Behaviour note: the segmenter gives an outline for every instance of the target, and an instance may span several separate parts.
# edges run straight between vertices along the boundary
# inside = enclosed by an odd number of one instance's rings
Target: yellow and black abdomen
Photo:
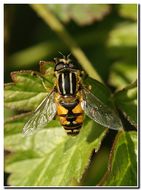
[[[68,135],[75,135],[79,134],[80,129],[83,123],[84,117],[84,113],[82,109],[81,104],[79,99],[76,99],[71,102],[66,101],[65,98],[61,100],[60,100],[58,105],[57,108],[57,115],[59,116],[61,125],[63,126],[66,131]]]

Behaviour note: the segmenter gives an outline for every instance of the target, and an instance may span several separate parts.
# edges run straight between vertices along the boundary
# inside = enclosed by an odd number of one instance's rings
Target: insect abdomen
[[[81,107],[80,101],[78,99],[73,102],[69,102],[69,103],[62,101],[60,103],[58,107],[58,115],[60,118],[60,122],[62,126],[63,126],[66,131],[68,135],[75,135],[79,134],[80,129],[83,123],[84,115],[83,111]]]

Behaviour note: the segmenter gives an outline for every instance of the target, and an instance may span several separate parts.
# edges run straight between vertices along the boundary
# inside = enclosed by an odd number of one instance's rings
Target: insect
[[[54,87],[47,97],[44,99],[34,112],[30,119],[25,125],[23,129],[24,135],[29,135],[34,131],[41,128],[48,123],[57,115],[59,118],[61,124],[64,128],[68,135],[78,135],[83,124],[84,118],[84,113],[92,119],[98,123],[106,127],[117,130],[122,129],[122,125],[120,120],[116,113],[111,109],[100,101],[89,89],[84,86],[81,76],[82,72],[77,66],[70,58],[70,55],[66,56],[63,55],[63,58],[54,58],[55,64],[54,72],[56,77],[56,81]]]

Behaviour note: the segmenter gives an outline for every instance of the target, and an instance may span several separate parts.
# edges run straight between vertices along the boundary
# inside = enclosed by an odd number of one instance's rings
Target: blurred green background
[[[51,4],[43,6],[46,8],[62,23],[68,34],[75,42],[85,55],[104,82],[108,85],[112,92],[116,90],[121,89],[136,80],[137,74],[137,5],[135,4],[90,4],[81,5],[65,4]],[[46,24],[42,18],[36,13],[32,6],[25,4],[5,4],[4,8],[4,83],[11,82],[10,73],[11,71],[22,70],[39,70],[38,62],[41,60],[53,60],[54,57],[60,56],[58,52],[60,50],[63,54],[67,54],[71,52],[71,44],[66,43],[67,39],[51,29],[51,24]],[[82,185],[96,185],[104,174],[107,168],[109,152],[111,148],[113,140],[116,134],[116,131],[110,131],[102,143],[102,147],[97,155],[94,152],[91,159],[91,163],[82,179]],[[7,118],[15,113],[11,110],[5,109],[5,118]],[[7,175],[6,173],[5,184],[7,179]]]

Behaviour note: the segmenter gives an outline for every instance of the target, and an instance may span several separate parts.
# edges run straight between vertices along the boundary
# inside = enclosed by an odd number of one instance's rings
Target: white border
[[[4,172],[3,174],[4,168],[4,141],[3,143],[4,139],[4,132],[3,128],[4,124],[4,105],[3,101],[4,89],[3,85],[4,83],[4,44],[3,46],[4,42],[4,15],[3,6],[4,5],[0,6],[0,15],[1,13],[0,20],[0,27],[1,25],[0,32],[0,42],[1,40],[0,47],[1,51],[0,52],[1,63],[0,64],[0,187],[4,187],[3,186],[4,182]],[[0,188],[2,189],[4,188]]]
[[[30,0],[26,0],[23,2],[20,0],[15,0],[14,2],[11,0],[7,0],[2,3],[4,4],[32,4],[30,3],[37,4],[140,4],[140,1],[138,0],[112,0],[114,1],[110,0],[76,0],[78,1],[74,0],[41,0],[43,1],[36,0],[32,1]]]

